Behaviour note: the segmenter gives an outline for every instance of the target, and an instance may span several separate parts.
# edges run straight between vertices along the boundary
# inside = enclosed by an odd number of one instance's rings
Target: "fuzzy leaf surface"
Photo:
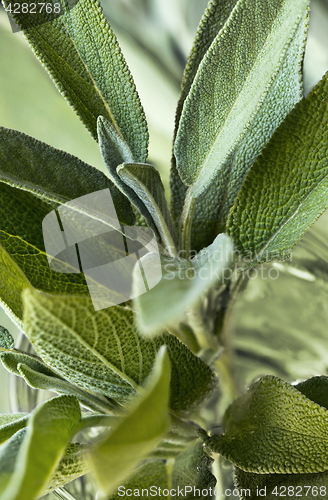
[[[34,52],[48,71],[60,91],[81,119],[96,141],[97,139],[97,118],[101,115],[106,117],[129,145],[136,161],[143,162],[147,159],[148,133],[144,113],[131,75],[121,51],[116,38],[103,14],[102,9],[98,0],[71,0],[67,2],[53,0],[49,3],[60,3],[60,15],[43,13],[25,14],[21,13],[13,14],[14,20],[23,32]]]
[[[28,417],[29,415],[26,413],[13,413],[11,414],[0,414],[0,442],[1,444],[8,439],[18,431],[23,428],[27,425]]]
[[[328,73],[306,98],[300,101],[277,130],[268,144],[249,172],[230,212],[227,224],[228,232],[234,240],[237,249],[244,255],[251,255],[253,261],[265,261],[285,255],[291,250],[309,228],[328,206],[327,187],[328,164],[327,160],[328,86]]]
[[[90,459],[95,477],[103,493],[111,493],[135,467],[154,448],[169,428],[169,421],[168,408],[170,393],[170,380],[171,376],[170,361],[166,348],[162,347],[158,353],[151,373],[146,381],[145,391],[136,397],[131,406],[127,415],[101,444],[90,453]]]
[[[210,184],[248,131],[251,123],[256,117],[273,84],[298,28],[303,21],[308,4],[308,0],[275,0],[269,3],[264,0],[239,0],[228,19],[224,27],[215,38],[202,60],[184,105],[174,147],[178,171],[184,183],[191,186],[191,196],[196,199]]]
[[[297,30],[275,79],[253,122],[242,141],[238,145],[234,151],[205,192],[197,200],[192,224],[192,247],[197,250],[211,242],[216,234],[225,230],[226,223],[229,212],[248,172],[256,159],[275,131],[288,114],[300,100],[303,95],[302,74],[301,70],[304,54],[306,35],[306,30],[308,23],[308,13],[306,11],[305,15]]]
[[[173,336],[167,333],[156,339],[145,339],[139,336],[134,325],[134,316],[133,312],[117,305],[100,311],[95,311],[90,299],[80,297],[52,296],[41,294],[33,290],[27,290],[24,294],[26,333],[36,351],[44,361],[50,365],[63,377],[79,387],[99,393],[119,401],[123,401],[133,394],[149,375],[158,351],[162,345],[167,345],[172,367],[170,408],[179,413],[189,411],[206,398],[217,383],[211,369]]]
[[[124,183],[134,191],[146,208],[148,213],[160,236],[162,242],[165,248],[170,249],[173,254],[176,241],[176,234],[166,200],[164,188],[159,172],[151,164],[124,164],[118,167],[117,173]],[[144,216],[146,221],[149,217]]]
[[[44,200],[57,203],[64,203],[74,199],[106,188],[110,189],[119,220],[124,224],[133,224],[135,219],[131,206],[126,198],[111,182],[102,172],[71,155],[59,150],[18,131],[0,127],[0,181],[15,187],[32,193]]]
[[[225,434],[211,437],[205,440],[212,450],[219,453],[243,470],[262,474],[275,473],[315,473],[325,471],[328,467],[328,456],[326,445],[328,434],[328,410],[309,399],[293,386],[276,377],[266,376],[250,386],[246,394],[235,400],[227,410],[224,419]]]
[[[162,265],[163,273],[162,280],[152,289],[146,293],[137,297],[134,302],[139,313],[137,317],[140,331],[146,334],[158,334],[165,328],[181,320],[187,309],[198,303],[208,289],[217,283],[223,284],[225,271],[232,265],[232,244],[230,238],[221,233],[210,246],[204,249],[195,257],[189,261],[185,259],[162,258]],[[150,269],[153,262],[157,266],[157,259],[153,261],[154,255],[150,253],[140,260]],[[138,290],[142,283],[136,278],[134,284],[135,289]]]
[[[76,398],[69,396],[59,396],[38,406],[29,419],[28,425],[24,439],[16,458],[15,469],[2,496],[2,500],[33,500],[38,497],[49,482],[58,465],[70,439],[73,435],[81,419],[80,409]]]
[[[235,466],[234,475],[234,479],[235,487],[239,490],[240,500],[254,500],[260,497],[256,494],[257,490],[264,494],[264,490],[266,500],[276,500],[277,494],[280,496],[288,495],[288,498],[295,500],[300,497],[306,498],[310,500],[315,500],[319,497],[325,497],[328,490],[328,471],[310,474],[258,474],[244,471]]]
[[[5,309],[15,322],[21,326],[22,312],[22,304],[21,293],[23,289],[32,286],[47,292],[65,293],[69,292],[77,294],[89,295],[89,293],[85,279],[82,274],[64,274],[55,272],[50,269],[45,251],[42,230],[42,220],[55,207],[38,198],[31,193],[0,183],[0,194],[2,202],[0,209],[0,267],[2,277],[0,287],[0,299]]]

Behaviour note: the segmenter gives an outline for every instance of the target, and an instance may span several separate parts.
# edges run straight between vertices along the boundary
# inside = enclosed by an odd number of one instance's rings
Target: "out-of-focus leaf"
[[[56,470],[64,453],[68,443],[77,428],[81,418],[80,409],[76,398],[69,396],[59,396],[40,405],[32,414],[29,420],[25,436],[17,454],[15,468],[5,489],[2,494],[2,500],[33,500],[41,494]]]
[[[151,373],[146,381],[145,391],[135,399],[127,415],[101,444],[91,451],[90,459],[95,477],[103,493],[110,493],[119,485],[141,460],[145,458],[156,446],[169,427],[168,407],[170,394],[170,380],[171,376],[170,361],[166,348],[162,347],[158,352],[154,366]]]
[[[206,398],[213,389],[216,382],[211,369],[174,336],[167,333],[154,340],[144,338],[139,336],[134,325],[134,315],[132,311],[119,306],[115,306],[96,312],[89,298],[45,295],[29,289],[24,294],[26,333],[38,354],[62,376],[73,384],[122,402],[138,390],[150,372],[158,351],[162,345],[166,345],[170,356],[172,368],[170,408],[178,413],[189,411]]]
[[[206,454],[203,449],[202,445],[198,443],[173,461],[171,460],[167,462],[159,461],[151,461],[137,469],[133,474],[113,495],[109,497],[109,500],[117,500],[130,488],[135,496],[139,496],[142,489],[149,489],[156,498],[168,498],[163,494],[163,490],[170,489],[175,490],[175,494],[180,498],[188,500],[197,499],[203,500],[213,498],[210,489],[212,489],[212,494],[216,482],[215,478],[209,469],[212,461]]]
[[[27,413],[13,413],[9,414],[0,414],[0,443],[2,443],[8,439],[18,431],[23,428],[27,425],[28,415]]]
[[[250,261],[265,261],[286,256],[309,228],[328,206],[327,190],[327,163],[326,159],[327,141],[327,125],[328,115],[326,102],[328,95],[328,73],[306,98],[300,101],[277,130],[261,155],[256,161],[247,176],[233,207],[230,212],[227,224],[228,232],[234,240],[237,249],[244,255],[250,255]]]
[[[69,3],[52,1],[53,9],[50,14],[45,11],[33,13],[13,13],[13,19],[20,28],[37,56],[49,72],[57,87],[80,117],[93,136],[97,140],[96,122],[99,115],[106,117],[129,145],[137,161],[143,162],[147,159],[148,135],[145,117],[134,83],[115,36],[105,18],[98,0],[73,0]],[[54,3],[59,4],[60,12],[55,14]]]
[[[145,294],[137,296],[134,300],[138,313],[137,319],[141,334],[159,334],[166,327],[171,326],[182,320],[186,310],[199,302],[207,290],[217,283],[223,284],[226,277],[226,270],[230,271],[233,259],[232,251],[233,249],[231,241],[226,235],[219,235],[212,245],[203,250],[195,257],[189,261],[185,259],[162,258],[163,277],[159,284]],[[155,254],[149,253],[140,260],[147,268],[150,273],[152,264],[157,265]],[[136,277],[134,285],[137,292],[142,283]]]

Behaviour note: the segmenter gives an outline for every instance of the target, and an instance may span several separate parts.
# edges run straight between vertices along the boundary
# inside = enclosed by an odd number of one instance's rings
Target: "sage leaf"
[[[163,184],[161,180],[159,172],[150,164],[123,164],[117,168],[117,173],[124,183],[132,189],[147,209],[147,213],[143,214],[147,222],[150,216],[159,234],[164,247],[168,250],[171,255],[175,256],[176,252],[175,247],[177,240],[174,227],[165,197],[165,193]]]
[[[122,403],[139,389],[150,372],[157,354],[162,345],[167,345],[172,367],[170,408],[179,414],[190,411],[208,396],[215,386],[216,380],[211,369],[174,336],[167,333],[153,340],[140,337],[134,325],[135,316],[133,312],[120,306],[115,306],[95,312],[90,299],[72,296],[51,296],[39,293],[34,290],[26,290],[23,296],[25,307],[25,332],[39,356],[63,377],[74,385],[95,393],[104,395]]]
[[[34,355],[18,351],[11,352],[4,352],[0,353],[0,359],[3,365],[8,371],[17,375],[20,375],[18,364],[24,364],[29,367],[34,371],[47,376],[54,377],[58,377],[58,375],[45,364],[43,363],[41,359]]]
[[[251,123],[256,117],[273,84],[299,26],[303,21],[308,4],[308,0],[274,0],[269,4],[264,0],[239,0],[221,31],[217,35],[203,58],[184,104],[174,147],[178,170],[181,178],[185,184],[190,185],[190,196],[195,199],[209,186],[249,129]],[[247,57],[241,59],[239,54],[247,54]]]
[[[209,468],[213,460],[206,455],[201,444],[198,443],[175,459],[166,462],[153,460],[137,468],[128,480],[122,484],[114,494],[110,496],[108,500],[119,500],[123,493],[131,489],[133,496],[140,497],[142,489],[147,489],[158,498],[168,498],[163,494],[163,490],[172,489],[176,491],[176,495],[183,499],[211,499],[212,495],[216,480]]]
[[[308,14],[306,11],[304,20],[300,23],[282,64],[270,89],[268,94],[244,138],[237,146],[233,153],[218,173],[212,183],[197,200],[195,210],[193,215],[191,239],[193,248],[197,250],[212,241],[216,234],[225,230],[228,214],[247,174],[256,159],[275,131],[288,114],[300,100],[303,95],[301,68],[303,60],[306,37],[306,28],[308,24]]]
[[[275,133],[267,146],[250,170],[230,212],[227,224],[228,232],[234,240],[236,247],[242,254],[251,256],[250,262],[260,262],[286,256],[309,228],[328,206],[328,199],[326,195],[327,181],[327,168],[326,153],[328,113],[326,103],[328,95],[328,73],[306,98],[299,102]]]
[[[304,396],[299,390],[277,377],[265,376],[251,386],[246,394],[236,399],[227,410],[224,419],[224,434],[205,439],[206,444],[214,451],[222,455],[243,470],[260,474],[277,473],[281,474],[290,473],[315,473],[325,471],[328,467],[328,455],[326,449],[326,444],[328,433],[328,410]]]
[[[90,452],[90,459],[95,477],[103,493],[111,493],[121,482],[135,467],[157,444],[169,428],[168,408],[170,392],[170,381],[171,373],[169,356],[164,345],[158,352],[153,369],[146,382],[144,392],[135,399],[126,416],[101,444]]]
[[[56,470],[50,481],[42,493],[44,496],[55,489],[61,487],[79,477],[90,472],[90,466],[86,458],[86,446],[78,443],[70,443],[67,447],[63,456],[60,461]]]
[[[71,155],[59,150],[18,131],[0,127],[0,181],[17,188],[29,191],[44,200],[57,203],[65,203],[76,198],[107,188],[110,190],[117,213],[119,221],[124,224],[132,225],[135,220],[134,214],[128,200],[111,182],[102,172]]]
[[[98,122],[98,133],[100,150],[104,161],[107,167],[112,181],[129,199],[134,204],[149,226],[163,243],[163,245],[173,251],[175,246],[172,240],[174,234],[174,230],[165,198],[164,188],[158,171],[152,166],[148,164],[135,163],[131,153],[127,150],[127,146],[116,135],[110,122],[103,117],[99,117]]]
[[[181,321],[187,309],[197,304],[208,290],[217,283],[222,285],[228,273],[230,277],[233,258],[233,248],[230,238],[221,233],[210,246],[203,250],[195,257],[189,260],[185,259],[177,259],[162,257],[162,279],[155,287],[146,293],[138,296],[139,287],[142,286],[136,274],[134,284],[136,298],[134,302],[139,313],[136,318],[141,333],[149,335],[161,333],[165,327],[175,325],[177,321]],[[147,264],[147,270],[150,274],[152,264],[157,265],[156,254],[150,253],[140,259],[144,266]]]
[[[27,425],[28,415],[27,413],[14,413],[10,414],[0,414],[0,445],[12,436],[18,431],[23,428]]]
[[[42,494],[46,494],[58,487],[62,486],[88,472],[90,468],[85,458],[84,454],[85,446],[75,443],[68,445],[56,471]],[[0,456],[0,493],[4,492],[14,472],[17,465],[17,458],[24,438],[25,438],[27,429],[25,428],[15,433],[8,442],[1,447]]]
[[[254,500],[259,498],[258,491],[268,500],[274,500],[279,496],[288,495],[288,498],[295,500],[301,496],[311,500],[315,500],[319,497],[325,497],[328,490],[328,471],[311,474],[258,474],[247,472],[235,467],[234,474],[234,481],[236,487],[239,491],[240,500]]]
[[[108,400],[103,400],[79,388],[67,381],[61,378],[47,375],[38,371],[34,370],[29,366],[22,363],[18,363],[17,368],[18,374],[22,377],[29,386],[35,389],[54,391],[60,394],[65,394],[75,396],[80,402],[84,406],[94,411],[102,411],[106,413],[112,412],[115,405]]]
[[[14,345],[14,339],[6,328],[2,326],[0,326],[0,350],[3,349],[13,349]]]
[[[14,471],[2,496],[2,500],[33,500],[41,494],[55,471],[70,439],[73,435],[81,418],[80,409],[76,398],[69,396],[59,396],[40,405],[31,415],[23,442],[18,452]]]
[[[101,114],[112,123],[118,133],[129,145],[136,161],[143,162],[147,159],[148,133],[144,113],[132,77],[122,54],[116,38],[105,18],[98,0],[73,0],[69,3],[54,0],[49,3],[60,3],[60,15],[49,14],[45,12],[28,14],[22,13],[20,1],[19,13],[12,14],[14,20],[22,31],[36,55],[47,70],[61,93],[81,119],[96,141],[97,139],[97,119]],[[5,2],[6,8],[9,2]]]
[[[316,376],[295,385],[296,388],[309,399],[320,405],[328,410],[328,376]]]
[[[180,95],[176,110],[174,138],[175,140],[179,124],[182,111],[185,100],[188,95],[200,64],[203,58],[214,39],[223,27],[231,13],[237,1],[238,0],[211,0],[206,9],[199,25],[194,41],[193,46],[184,71]],[[188,187],[182,181],[176,167],[176,159],[173,153],[170,176],[171,210],[173,220],[177,223],[182,213],[185,195]]]
[[[9,483],[12,475],[14,471],[16,462],[17,455],[23,440],[26,434],[26,429],[22,428],[15,433],[0,449],[0,493],[2,494],[5,490]]]
[[[23,289],[32,286],[47,292],[83,294],[89,296],[89,292],[83,274],[67,274],[54,272],[50,269],[45,251],[42,230],[42,220],[55,207],[38,198],[31,193],[0,183],[0,194],[2,202],[0,208],[0,266],[1,272],[0,299],[6,311],[17,324],[22,328],[22,304],[21,293]]]

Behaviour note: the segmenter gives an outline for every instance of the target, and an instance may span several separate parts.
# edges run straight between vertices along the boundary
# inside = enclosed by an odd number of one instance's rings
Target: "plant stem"
[[[185,250],[185,258],[189,260],[191,245],[191,237],[192,219],[194,211],[196,204],[196,198],[193,198],[191,194],[191,190],[189,189],[186,194],[185,201],[180,221],[180,249]]]

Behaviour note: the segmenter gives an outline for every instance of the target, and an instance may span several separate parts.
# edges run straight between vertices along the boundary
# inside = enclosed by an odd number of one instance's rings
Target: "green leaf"
[[[127,415],[101,444],[90,453],[90,459],[95,477],[103,493],[108,493],[113,491],[130,472],[134,469],[136,465],[152,451],[169,428],[168,406],[169,402],[171,369],[169,356],[164,346],[159,351],[153,369],[146,382],[145,390],[133,402]]]
[[[27,135],[17,131],[0,127],[0,181],[17,188],[29,191],[44,200],[57,203],[63,203],[109,187],[120,222],[130,225],[134,223],[135,219],[131,206],[126,198],[111,182],[103,173],[73,156],[50,146]]]
[[[108,119],[130,147],[136,161],[143,162],[147,159],[148,135],[145,117],[134,83],[115,36],[105,18],[98,0],[73,0],[68,4],[62,0],[58,2],[54,0],[51,3],[60,3],[60,14],[47,14],[44,9],[42,13],[26,14],[19,9],[19,14],[13,14],[13,18],[24,34],[36,55],[48,71],[60,91],[79,116],[96,141],[97,139],[97,118],[101,115]]]
[[[13,349],[15,343],[13,338],[9,332],[5,327],[1,326],[0,327],[0,349]]]
[[[171,326],[182,320],[186,310],[197,304],[208,290],[217,283],[223,284],[226,277],[226,272],[232,265],[232,244],[230,238],[225,235],[219,235],[211,245],[202,251],[195,257],[189,261],[185,259],[177,259],[162,257],[162,265],[163,273],[162,280],[152,289],[146,293],[137,297],[134,302],[139,313],[137,319],[140,331],[144,334],[158,334],[166,327]],[[147,272],[151,273],[151,264],[157,265],[157,260],[154,254],[150,253],[141,259],[142,264],[147,263]],[[136,295],[141,284],[136,277],[134,284]]]
[[[328,376],[316,376],[318,377],[313,377],[305,381],[299,383],[294,386],[309,399],[320,405],[328,410]]]
[[[0,214],[0,266],[1,272],[0,299],[6,311],[21,328],[22,307],[21,293],[23,289],[32,286],[47,292],[70,293],[89,295],[89,293],[85,279],[82,274],[64,274],[55,272],[50,269],[45,251],[42,230],[42,222],[44,218],[54,207],[38,198],[32,194],[12,187],[0,182],[0,195],[1,199]]]
[[[94,411],[102,411],[106,413],[113,411],[113,403],[108,400],[103,400],[79,388],[67,381],[57,377],[46,375],[34,370],[30,366],[20,363],[17,365],[18,373],[25,381],[29,386],[35,389],[54,391],[60,394],[65,394],[75,396],[80,402],[84,406]]]
[[[27,425],[28,415],[27,413],[14,413],[10,414],[0,414],[0,443],[4,442],[12,436],[19,430],[23,428]]]
[[[257,474],[244,471],[236,467],[234,473],[234,480],[236,488],[238,489],[241,500],[254,500],[259,498],[259,494],[268,500],[275,500],[281,496],[288,496],[291,500],[296,500],[301,497],[311,500],[315,500],[326,497],[328,489],[328,471],[314,474]]]
[[[78,443],[70,443],[67,447],[63,456],[55,472],[46,488],[43,490],[42,494],[45,495],[55,489],[60,487],[89,472],[90,470],[90,466],[87,461],[85,455],[85,450],[86,446]]]
[[[145,213],[140,212],[145,218],[148,223],[149,215],[159,234],[164,247],[169,251],[171,255],[176,255],[175,245],[177,241],[175,231],[166,200],[164,188],[159,172],[150,164],[123,164],[117,168],[117,173],[124,183],[133,190],[146,208]]]
[[[2,500],[33,500],[41,494],[55,471],[70,439],[73,435],[81,419],[80,409],[76,398],[69,396],[60,396],[40,404],[30,417],[25,437],[17,455],[15,469],[5,490],[2,494]]]
[[[229,234],[233,237],[237,249],[243,254],[251,257],[250,261],[263,261],[286,256],[307,230],[328,206],[328,199],[326,195],[328,166],[326,159],[327,125],[328,115],[326,102],[328,95],[328,74],[326,74],[312,92],[295,107],[275,133],[269,143],[248,174],[233,207],[230,212],[227,224]]]
[[[190,191],[191,198],[197,198],[210,184],[232,155],[237,145],[242,141],[258,114],[274,83],[300,25],[304,26],[304,18],[308,4],[308,0],[275,0],[268,3],[264,0],[239,0],[221,31],[217,35],[203,58],[193,82],[191,89],[185,101],[177,134],[174,148],[179,174],[184,183],[191,186]],[[248,55],[241,58],[240,54]]]
[[[15,468],[16,461],[17,455],[23,440],[26,434],[26,429],[24,428],[17,431],[0,449],[0,493],[2,494],[5,490],[11,478]]]
[[[155,340],[145,339],[139,336],[134,325],[134,313],[120,306],[116,306],[96,312],[90,299],[71,296],[51,296],[39,293],[34,290],[25,290],[23,297],[25,308],[25,319],[26,333],[36,351],[45,362],[50,365],[63,377],[78,386],[123,402],[141,386],[150,372],[158,351],[162,345],[167,345],[171,360],[172,368],[171,396],[170,407],[177,412],[188,412],[201,402],[214,388],[216,381],[211,369],[173,336],[167,333]]]
[[[192,247],[197,250],[212,241],[215,234],[225,230],[226,223],[229,212],[248,172],[252,166],[256,158],[267,143],[276,129],[302,97],[303,93],[301,70],[303,61],[306,36],[306,28],[308,21],[308,16],[306,12],[305,21],[300,24],[276,78],[252,125],[241,142],[237,146],[233,154],[204,193],[198,198],[193,216],[192,239]]]
[[[20,375],[18,364],[23,364],[27,366],[36,372],[52,377],[58,377],[59,375],[43,363],[41,359],[34,355],[14,350],[16,351],[9,352],[0,352],[0,359],[3,365],[8,371],[17,375]]]
[[[328,469],[328,455],[326,447],[328,432],[328,410],[324,408],[307,398],[296,388],[276,377],[270,376],[265,376],[250,387],[246,394],[234,401],[225,414],[224,423],[225,434],[206,438],[205,443],[214,451],[219,453],[239,467],[246,471],[265,474],[272,473],[316,473]]]
[[[140,497],[141,489],[147,489],[158,498],[167,498],[167,495],[163,494],[163,490],[172,489],[177,491],[171,496],[189,500],[196,499],[209,499],[213,497],[209,490],[214,488],[216,481],[209,469],[212,461],[205,453],[201,444],[197,443],[196,445],[173,461],[151,461],[137,469],[133,474],[108,500],[119,500],[124,492],[131,493],[127,490],[131,489],[134,497]]]
[[[112,181],[129,199],[137,208],[146,221],[148,225],[162,241],[165,247],[174,251],[174,244],[172,240],[174,236],[174,229],[166,202],[164,188],[159,173],[154,167],[149,164],[135,164],[132,155],[127,146],[117,134],[110,123],[103,117],[99,117],[98,122],[98,134],[100,150],[105,163],[108,169]]]
[[[211,0],[208,5],[202,18],[198,28],[191,52],[186,65],[181,86],[181,90],[176,112],[174,138],[175,139],[179,125],[184,103],[188,95],[200,64],[202,60],[214,39],[226,22],[237,0]],[[172,154],[172,163],[170,177],[171,205],[171,211],[174,221],[178,222],[182,212],[187,187],[182,181],[178,173],[176,166],[176,158]]]
[[[54,474],[46,488],[41,494],[46,494],[58,487],[62,486],[88,472],[89,472],[90,468],[84,457],[85,446],[77,443],[68,445],[62,458]],[[2,493],[8,484],[15,470],[18,454],[20,452],[22,443],[26,435],[27,430],[26,428],[19,431],[6,443],[1,447],[0,456],[0,492]]]

